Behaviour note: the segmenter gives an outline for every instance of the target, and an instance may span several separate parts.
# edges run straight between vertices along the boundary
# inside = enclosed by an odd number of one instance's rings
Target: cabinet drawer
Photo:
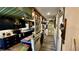
[[[8,44],[11,42],[8,40],[5,42]]]
[[[12,45],[9,44],[7,44],[6,48],[8,48]]]

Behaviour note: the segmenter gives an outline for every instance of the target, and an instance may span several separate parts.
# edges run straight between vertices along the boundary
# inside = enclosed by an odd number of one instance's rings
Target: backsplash
[[[13,35],[13,30],[1,30],[0,33],[0,38],[2,38]]]

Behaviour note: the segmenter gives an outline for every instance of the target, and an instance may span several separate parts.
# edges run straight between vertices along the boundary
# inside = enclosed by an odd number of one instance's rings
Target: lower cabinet
[[[3,39],[0,39],[0,47],[1,49],[5,47],[6,44],[5,43]]]
[[[8,37],[1,39],[0,40],[0,49],[6,49],[14,45],[15,43],[14,44],[15,40],[15,36],[10,36],[12,37]]]
[[[28,32],[21,33],[8,37],[4,38],[0,38],[0,49],[6,49],[18,43],[20,43],[20,39],[21,40],[26,37],[30,35],[32,35],[32,31],[28,31]]]

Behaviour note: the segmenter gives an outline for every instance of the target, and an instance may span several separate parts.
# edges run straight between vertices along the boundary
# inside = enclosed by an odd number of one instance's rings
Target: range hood
[[[26,7],[0,7],[0,18],[2,16],[11,17],[20,18],[24,16],[29,17],[27,18],[32,18],[32,8]]]

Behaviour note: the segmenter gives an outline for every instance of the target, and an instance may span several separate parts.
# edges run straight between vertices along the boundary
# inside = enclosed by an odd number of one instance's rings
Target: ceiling
[[[0,7],[0,17],[4,16],[9,17],[13,17],[14,19],[14,17],[18,18],[22,18],[24,16],[28,16],[30,19],[32,14],[32,9],[27,7],[26,8],[24,7]]]
[[[53,18],[53,16],[57,14],[57,9],[58,11],[59,7],[36,7],[37,10],[47,19]]]

